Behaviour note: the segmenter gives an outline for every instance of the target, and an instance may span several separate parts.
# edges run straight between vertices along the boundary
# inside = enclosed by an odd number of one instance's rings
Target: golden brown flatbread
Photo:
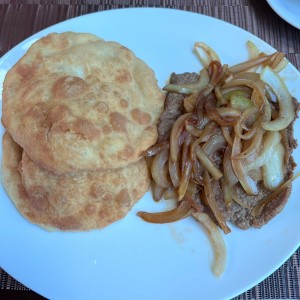
[[[2,120],[4,125],[15,141],[24,148],[27,154],[42,167],[58,175],[76,170],[89,170],[119,168],[135,162],[139,160],[141,152],[157,141],[157,123],[163,108],[164,100],[164,94],[158,86],[154,73],[145,63],[134,55],[132,51],[115,42],[109,42],[90,34],[66,32],[61,34],[53,33],[35,42],[26,53],[7,74],[4,82],[3,93],[3,111]]]
[[[125,168],[99,172],[89,172],[79,171],[74,173],[57,176],[37,166],[28,156],[19,145],[15,143],[9,134],[5,133],[3,137],[2,179],[5,189],[17,208],[28,220],[49,230],[80,231],[101,228],[119,219],[123,218],[137,201],[148,190],[150,178],[144,158]]]

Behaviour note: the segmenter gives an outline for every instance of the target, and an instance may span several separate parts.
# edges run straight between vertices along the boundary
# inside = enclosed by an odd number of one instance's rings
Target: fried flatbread
[[[21,214],[33,223],[37,224],[49,230],[80,231],[102,228],[119,219],[123,218],[142,195],[149,189],[149,175],[147,165],[143,159],[125,168],[102,172],[91,172],[79,171],[74,173],[57,176],[37,166],[28,156],[19,145],[15,143],[9,134],[5,133],[3,140],[3,159],[2,163],[3,177],[3,184],[8,194]]]
[[[42,167],[58,175],[77,170],[93,170],[119,168],[138,161],[142,152],[157,141],[157,123],[164,105],[164,94],[158,85],[153,71],[127,48],[115,42],[109,42],[90,34],[66,32],[59,34],[53,33],[35,42],[26,53],[6,75],[3,90],[3,109],[2,122],[15,141],[25,150],[28,155]]]

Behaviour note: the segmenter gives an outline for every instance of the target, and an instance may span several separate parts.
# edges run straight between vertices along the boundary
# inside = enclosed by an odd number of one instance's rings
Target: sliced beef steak
[[[241,186],[238,186],[237,190],[239,197],[244,204],[244,206],[234,202],[230,207],[226,209],[223,196],[221,194],[221,189],[219,184],[214,186],[215,194],[225,219],[229,219],[235,225],[243,229],[247,229],[251,227],[255,227],[259,228],[265,224],[282,211],[291,193],[291,189],[289,186],[283,190],[270,201],[263,209],[260,216],[256,218],[251,214],[252,208],[264,198],[271,193],[261,184],[259,184],[259,194],[256,196],[250,196],[245,193]],[[179,117],[184,113],[184,109],[183,105],[184,95],[173,93],[168,93],[165,103],[165,108],[160,120],[158,127],[159,137],[159,141],[168,140],[173,125],[177,119]],[[286,179],[291,178],[296,165],[292,156],[292,151],[296,148],[297,144],[296,140],[293,137],[293,123],[288,127],[287,134],[287,150],[288,154],[286,160]],[[198,74],[194,73],[189,73],[177,74],[173,73],[170,79],[170,83],[179,84],[184,84],[195,83],[199,78]],[[294,98],[294,107],[297,116],[300,107],[299,103]]]
[[[230,220],[238,227],[243,229],[247,229],[250,227],[254,227],[259,228],[268,222],[273,218],[279,213],[280,213],[286,204],[289,197],[291,193],[291,186],[284,189],[278,194],[264,207],[260,216],[256,218],[251,214],[252,208],[257,204],[265,197],[271,193],[261,185],[259,187],[259,194],[256,196],[250,196],[246,195],[242,188],[238,188],[239,197],[248,208],[240,205],[236,203],[232,204],[229,209]],[[296,119],[288,126],[287,131],[287,155],[288,153],[286,168],[286,180],[290,179],[293,175],[293,171],[296,167],[296,164],[294,160],[292,155],[292,151],[297,147],[297,142],[293,136],[293,126]],[[295,98],[294,101],[294,109],[297,117],[300,107],[300,105]]]
[[[180,117],[183,113],[183,103],[184,95],[169,92],[167,95],[165,102],[165,106],[164,111],[161,116],[158,127],[159,141],[166,140],[169,138],[171,130],[173,125],[179,116]],[[170,79],[170,83],[177,84],[183,84],[196,83],[199,78],[198,74],[194,73],[188,73],[178,74],[172,73]]]

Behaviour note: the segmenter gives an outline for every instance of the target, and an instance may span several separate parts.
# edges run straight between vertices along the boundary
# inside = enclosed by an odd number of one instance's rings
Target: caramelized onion
[[[188,185],[187,190],[185,195],[184,200],[188,202],[195,211],[202,211],[203,209],[203,207],[201,203],[200,202],[198,191],[198,187],[197,184],[191,181],[190,181]]]
[[[222,117],[219,113],[216,108],[216,102],[215,97],[211,96],[209,97],[208,97],[205,103],[205,110],[207,114],[207,115],[211,120],[215,122],[220,126],[222,127],[225,126],[225,127],[234,125],[236,123],[236,119],[232,118],[228,118],[228,119]]]
[[[227,107],[218,107],[216,109],[219,115],[224,119],[236,119],[240,117],[241,115],[241,113],[237,110],[233,108]]]
[[[211,187],[211,182],[213,182],[210,177],[208,172],[205,169],[204,174],[204,191],[206,200],[212,211],[218,223],[222,229],[225,234],[230,233],[231,231],[229,227],[227,225],[223,215],[222,214],[216,201],[212,186]]]
[[[178,199],[179,201],[182,200],[186,192],[190,178],[192,169],[192,164],[190,160],[188,159],[187,159],[184,164],[182,172],[182,174],[179,187],[178,190]]]
[[[251,107],[250,107],[243,112],[241,117],[234,127],[235,135],[242,139],[246,140],[247,139],[251,139],[257,131],[258,128],[260,124],[261,123],[257,121],[254,125],[252,129],[250,130],[247,128],[246,123],[248,119],[253,117],[258,111],[258,108],[255,106]],[[245,129],[249,131],[245,134],[242,134],[242,129]]]
[[[173,162],[169,157],[168,164],[169,168],[169,172],[170,178],[174,187],[174,188],[178,188],[180,183],[180,170],[179,161]]]
[[[250,72],[242,72],[240,73],[235,74],[231,77],[234,79],[244,79],[254,81],[256,82],[259,81],[260,77],[258,73]]]
[[[163,195],[165,200],[175,199],[179,196],[178,195],[175,189],[174,188],[170,188],[165,190]]]
[[[202,166],[196,156],[195,152],[190,152],[190,156],[192,165],[192,180],[194,180],[197,184],[201,184],[202,182],[202,173],[203,169]]]
[[[155,223],[159,224],[170,223],[178,221],[190,215],[191,213],[191,205],[186,201],[183,200],[178,203],[177,207],[169,211],[155,213],[151,213],[140,211],[136,214],[140,217],[145,221],[151,223]]]
[[[223,136],[228,144],[231,146],[232,146],[233,142],[233,141],[230,134],[231,133],[229,127],[221,127],[221,129]]]
[[[262,169],[260,167],[259,169],[255,169],[248,172],[249,176],[255,180],[256,182],[264,180],[263,179]]]
[[[256,184],[254,180],[248,175],[242,161],[236,159],[232,159],[231,162],[232,162],[232,166],[236,176],[241,184],[243,188],[248,195],[255,195],[258,193],[258,189]],[[232,149],[232,157],[233,157],[241,153],[241,140],[239,137],[235,136]]]
[[[185,130],[191,134],[192,135],[196,137],[200,137],[202,133],[203,130],[201,130],[195,127],[194,125],[190,124],[186,124],[185,126]]]
[[[223,161],[223,167],[224,177],[227,184],[231,187],[235,185],[238,181],[238,180],[234,172],[231,161],[231,156],[232,148],[229,146],[227,146],[224,154]]]
[[[152,146],[142,153],[141,155],[145,157],[149,157],[154,156],[159,152],[165,149],[168,149],[169,147],[169,142],[167,141],[163,141],[161,142],[156,144]]]
[[[200,146],[196,146],[195,149],[196,156],[197,156],[199,160],[205,168],[205,169],[209,171],[209,172],[213,177],[213,178],[217,180],[223,176],[222,172],[220,171],[206,154]]]
[[[263,129],[259,128],[260,129],[257,129],[256,133],[253,138],[251,142],[251,145],[245,150],[239,154],[235,156],[232,157],[232,159],[243,159],[247,158],[254,153],[259,151],[262,142],[263,136]]]
[[[157,213],[137,212],[144,221],[155,223],[165,223],[177,221],[192,214],[205,228],[213,246],[215,255],[213,270],[218,277],[224,271],[226,260],[226,250],[222,236],[217,225],[227,234],[231,231],[226,222],[228,217],[223,210],[235,202],[248,211],[256,218],[260,217],[266,205],[286,188],[290,188],[293,178],[282,184],[289,171],[283,166],[290,163],[290,145],[287,126],[291,123],[295,116],[293,100],[282,80],[276,72],[287,64],[283,54],[278,52],[268,55],[260,52],[252,42],[247,42],[250,59],[234,66],[222,65],[218,56],[209,46],[203,43],[195,43],[196,50],[204,67],[200,74],[197,82],[190,84],[167,84],[164,90],[184,94],[183,105],[184,114],[175,121],[169,136],[160,137],[160,142],[150,148],[142,154],[152,159],[151,170],[154,185],[153,192],[156,202],[164,195],[165,199],[177,199],[177,207],[169,211]],[[256,206],[249,206],[244,199],[245,192],[249,196],[258,194],[258,185],[264,184],[265,190],[274,190]],[[253,72],[263,67],[262,73]],[[222,190],[224,197],[219,197]]]
[[[217,98],[217,106],[219,107],[223,105],[226,105],[227,103],[227,101],[223,95],[223,94],[219,85],[216,85],[214,90],[216,98]]]
[[[254,106],[254,105],[250,98],[240,94],[237,94],[233,93],[230,97],[229,102],[230,100],[230,105],[231,107],[240,111],[243,112],[247,109]]]
[[[232,200],[232,188],[226,181],[224,177],[220,179],[221,186],[223,194],[225,204],[227,208],[231,205],[233,201]]]
[[[247,47],[249,51],[249,56],[251,60],[252,58],[252,60],[258,57],[259,55],[259,51],[255,44],[253,42],[249,41],[247,43]],[[254,72],[258,69],[259,65],[257,65],[247,70],[248,71]]]
[[[203,69],[200,73],[199,79],[196,83],[186,84],[167,84],[163,89],[169,92],[175,92],[183,94],[190,95],[195,93],[197,94],[200,92],[209,84],[210,80],[207,70]]]
[[[262,81],[270,87],[276,96],[277,100],[279,104],[279,115],[277,119],[269,122],[263,122],[262,127],[267,130],[279,131],[287,127],[291,123],[295,116],[291,95],[282,79],[278,75],[277,73],[273,71],[270,67],[265,67],[260,75]]]
[[[189,157],[189,146],[192,140],[192,137],[190,133],[188,131],[187,133],[182,146],[181,159],[181,171],[183,172],[184,169],[187,161],[189,160],[188,155]]]
[[[226,142],[222,134],[216,134],[204,144],[202,148],[205,153],[210,157],[213,157],[214,154],[219,151],[224,150],[226,146]]]
[[[267,163],[272,157],[275,151],[278,144],[280,143],[281,137],[280,133],[276,131],[267,131],[265,135],[263,146],[263,148],[261,152],[257,158],[252,162],[245,165],[245,169],[248,171],[259,168],[260,167]]]
[[[221,90],[221,92],[225,100],[228,102],[232,96],[242,96],[248,98],[250,98],[253,91],[252,89],[247,86],[243,85],[232,85],[228,87],[222,85]],[[232,79],[227,81],[225,82],[230,82]]]
[[[279,52],[278,51],[276,55],[273,59],[272,62],[269,66],[277,73],[284,69],[288,63],[288,60],[285,59],[285,57],[284,53]]]
[[[256,58],[251,59],[245,62],[237,64],[229,68],[229,71],[233,73],[236,73],[243,72],[249,69],[259,65],[273,58],[276,54],[277,53],[272,53],[274,54],[268,55],[260,56]]]
[[[195,94],[192,94],[184,98],[183,103],[184,107],[186,112],[193,112],[195,108],[197,99],[197,94],[193,93]]]
[[[270,103],[267,98],[268,97],[265,97],[264,106],[264,114],[263,121],[267,123],[268,122],[270,122],[271,118],[271,116],[272,112]]]
[[[169,188],[172,186],[170,180],[168,179],[166,167],[166,162],[167,164],[169,153],[168,155],[168,150],[163,150],[160,152],[153,158],[151,166],[151,171],[152,177],[156,184],[164,188]]]
[[[254,104],[260,109],[258,110],[262,109],[262,108],[264,104],[265,92],[263,84],[259,81],[256,81],[248,79],[233,79],[233,80],[228,82],[223,85],[223,88],[228,88],[236,86],[246,86],[251,88],[257,92],[257,102],[255,103]]]
[[[218,84],[223,77],[224,75],[223,67],[219,61],[218,60],[214,60],[209,64],[208,71],[210,78],[210,84],[214,87]]]
[[[268,190],[273,190],[277,188],[283,183],[285,177],[284,158],[284,149],[283,144],[279,143],[269,161],[268,161],[264,164],[262,168],[263,172],[263,181],[265,188],[270,189]]]
[[[275,66],[273,67],[272,65],[273,70],[277,73],[281,72],[289,63],[289,62],[286,58],[282,58],[282,60]]]
[[[200,134],[198,141],[197,139],[197,144],[199,144],[208,141],[215,133],[217,128],[217,124],[214,122],[209,122],[202,131],[201,136]]]
[[[234,201],[235,202],[241,206],[241,207],[251,209],[251,207],[244,203],[240,198],[237,192],[237,190],[238,189],[234,188],[232,190],[232,198]]]
[[[296,174],[295,175],[280,186],[273,191],[272,193],[267,196],[262,200],[252,209],[251,213],[255,218],[259,218],[261,215],[266,205],[269,203],[281,193],[284,189],[291,188],[292,181],[293,181],[299,177],[300,177],[300,172]]]
[[[153,181],[152,184],[152,189],[153,197],[156,202],[160,201],[163,196],[163,195],[165,191],[166,190],[162,187],[158,185]]]
[[[220,277],[224,271],[226,266],[226,262],[227,252],[225,244],[222,236],[219,230],[219,229],[207,214],[198,212],[195,212],[191,214],[205,229],[207,233],[213,249],[214,253],[214,259],[212,267],[212,270],[215,275],[215,276]]]
[[[196,52],[199,56],[199,58],[201,62],[206,69],[208,69],[209,65],[212,61],[220,61],[220,59],[216,52],[210,47],[206,44],[202,42],[196,42],[195,45]]]
[[[172,161],[175,162],[177,161],[179,152],[179,138],[185,125],[185,121],[190,117],[191,117],[192,113],[186,113],[178,118],[174,124],[171,131],[170,140],[170,153]]]

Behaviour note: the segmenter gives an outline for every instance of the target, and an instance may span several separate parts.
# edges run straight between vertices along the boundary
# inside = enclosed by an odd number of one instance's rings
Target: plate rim
[[[36,36],[42,35],[44,31],[47,31],[56,26],[60,26],[72,20],[73,21],[77,19],[87,18],[93,14],[113,13],[117,11],[132,10],[162,10],[166,11],[179,12],[183,14],[191,14],[206,18],[226,24],[253,36],[268,45],[271,49],[275,49],[261,38],[254,35],[253,33],[249,32],[242,28],[238,26],[220,19],[210,16],[196,12],[193,12],[179,9],[167,8],[142,7],[133,7],[131,8],[117,8],[108,10],[89,13],[79,16],[74,17],[52,25],[41,30],[28,37],[16,45],[4,54],[0,59],[0,65],[11,55],[10,53],[14,51],[24,44],[31,40]],[[288,254],[284,260],[280,262],[275,266],[274,266],[272,270],[267,272],[268,274],[264,278],[260,278],[256,280],[254,284],[252,283],[250,284],[251,286],[238,292],[231,295],[231,299],[232,298],[245,292],[250,288],[256,285],[276,270],[289,259],[292,254],[299,248],[300,244],[300,239],[295,247],[296,248],[291,250],[289,256]],[[296,71],[296,72],[300,74],[298,70],[291,63],[291,65]],[[18,278],[15,279],[18,280]]]
[[[293,26],[298,29],[300,29],[300,18],[298,23],[296,16],[289,12],[289,15],[284,12],[282,12],[280,2],[279,2],[276,0],[267,0],[267,1],[269,5],[277,15],[289,24]],[[294,17],[291,19],[290,15]],[[288,0],[284,0],[286,1]]]

